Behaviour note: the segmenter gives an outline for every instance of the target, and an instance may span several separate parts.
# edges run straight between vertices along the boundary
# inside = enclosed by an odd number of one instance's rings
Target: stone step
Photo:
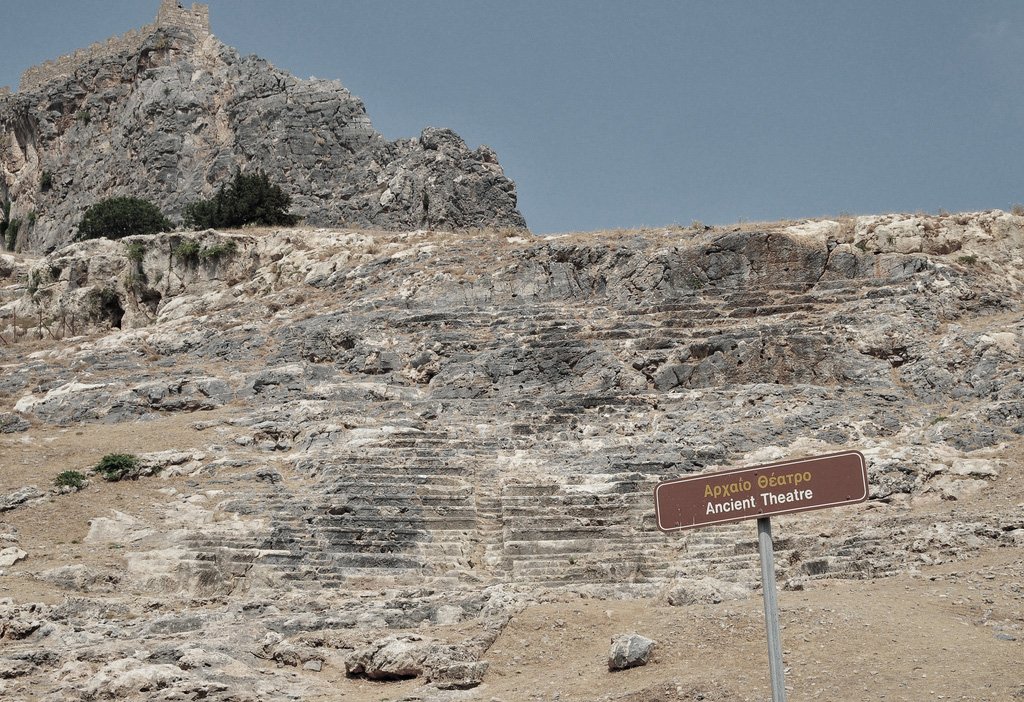
[[[475,515],[471,514],[461,517],[448,517],[441,515],[432,516],[418,515],[412,518],[406,517],[358,516],[335,519],[322,518],[312,525],[318,532],[329,535],[346,534],[360,534],[382,532],[396,534],[396,538],[404,537],[414,533],[421,534],[430,531],[467,531],[475,528]]]

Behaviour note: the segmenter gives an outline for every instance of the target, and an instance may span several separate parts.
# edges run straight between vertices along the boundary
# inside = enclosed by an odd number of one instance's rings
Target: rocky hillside
[[[0,696],[13,699],[329,699],[341,690],[348,699],[530,699],[552,681],[540,674],[524,688],[517,675],[546,664],[536,652],[571,660],[587,685],[550,688],[564,699],[764,699],[754,598],[759,569],[752,522],[665,536],[655,529],[651,488],[660,480],[699,471],[856,447],[868,457],[872,498],[864,505],[774,519],[783,600],[808,608],[787,613],[787,654],[815,665],[794,672],[806,686],[880,666],[868,657],[885,645],[906,658],[909,698],[1011,699],[1013,679],[936,673],[916,689],[912,659],[936,662],[935,635],[901,638],[947,625],[896,625],[913,609],[886,611],[880,600],[852,634],[823,595],[831,582],[899,579],[896,594],[921,603],[920,575],[956,588],[957,656],[977,670],[1013,671],[1022,633],[1019,548],[1024,545],[1022,304],[1024,217],[990,212],[937,217],[892,216],[705,229],[650,230],[539,238],[502,231],[445,232],[318,229],[173,234],[74,244],[46,257],[0,255],[0,480],[0,587]],[[690,667],[650,668],[644,679],[594,670],[590,651],[607,649],[607,634],[633,631],[646,621],[664,655]],[[95,476],[82,492],[51,487],[65,469],[86,472],[106,453],[138,453],[145,469],[138,481],[107,483]],[[672,619],[708,622],[702,640],[730,639],[722,653],[701,652]],[[824,630],[842,641],[864,641],[830,669],[815,636]],[[859,679],[856,690],[822,693],[829,699],[864,700]],[[718,656],[731,656],[729,684],[715,674]],[[894,624],[876,639],[862,639],[880,620]]]
[[[526,224],[516,208],[515,186],[504,174],[493,151],[484,145],[473,151],[451,130],[426,128],[419,138],[389,142],[372,128],[362,103],[335,81],[298,79],[255,56],[242,57],[212,36],[198,39],[186,29],[160,28],[134,49],[87,61],[73,73],[14,94],[0,95],[0,201],[13,202],[10,218],[19,220],[18,250],[50,251],[72,239],[85,208],[104,197],[128,195],[150,199],[175,218],[190,201],[209,196],[237,168],[262,169],[294,197],[294,210],[310,225],[372,226],[387,229],[499,227],[523,228]]]

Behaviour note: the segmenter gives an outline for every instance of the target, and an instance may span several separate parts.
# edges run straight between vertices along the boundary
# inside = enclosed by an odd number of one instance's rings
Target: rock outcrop
[[[138,698],[159,689],[169,698],[313,698],[335,685],[407,677],[425,699],[440,699],[438,689],[487,685],[491,645],[528,602],[638,598],[724,614],[757,604],[743,598],[759,580],[755,531],[749,521],[667,536],[655,529],[652,490],[657,481],[690,473],[858,447],[868,458],[872,499],[863,505],[778,518],[774,526],[778,577],[803,585],[829,578],[880,578],[1024,544],[1019,452],[1024,425],[1023,217],[989,212],[938,217],[893,216],[702,230],[675,229],[539,238],[503,231],[403,232],[298,228],[258,233],[177,233],[73,244],[45,257],[0,255],[0,412],[14,431],[0,436],[7,463],[1,544],[27,554],[5,570],[45,603],[0,602],[0,629],[9,632],[0,655],[7,695],[39,685],[57,699]],[[139,453],[155,475],[115,489],[98,479],[77,493],[43,492],[58,470],[89,470],[89,462],[35,463],[47,446],[93,441],[112,453],[137,436],[150,437]],[[34,533],[45,510],[65,509],[90,521],[68,530],[80,544],[60,546]],[[590,664],[604,669],[608,638],[602,635]],[[173,444],[151,448],[170,426]]]
[[[524,228],[526,224],[516,208],[515,186],[503,173],[494,151],[485,146],[472,150],[451,130],[427,128],[418,138],[389,142],[372,128],[362,102],[335,81],[298,79],[255,56],[242,57],[211,35],[171,24],[156,24],[148,34],[96,56],[88,54],[74,70],[67,69],[46,80],[33,80],[16,93],[0,95],[0,201],[12,202],[10,218],[20,223],[13,243],[22,251],[50,251],[72,239],[85,208],[106,196],[136,196],[153,201],[174,219],[192,201],[210,196],[238,168],[264,171],[293,197],[293,211],[312,225],[371,226],[389,229],[500,227]]]

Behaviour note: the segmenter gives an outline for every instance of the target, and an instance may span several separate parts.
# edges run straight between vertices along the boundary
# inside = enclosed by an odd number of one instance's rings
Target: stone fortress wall
[[[78,67],[88,62],[105,58],[124,51],[136,51],[151,34],[160,29],[185,29],[191,31],[200,40],[210,35],[209,10],[207,5],[193,4],[191,8],[185,8],[176,0],[162,0],[155,22],[101,42],[94,43],[89,47],[27,69],[20,78],[19,91],[34,89],[55,79],[73,74]]]

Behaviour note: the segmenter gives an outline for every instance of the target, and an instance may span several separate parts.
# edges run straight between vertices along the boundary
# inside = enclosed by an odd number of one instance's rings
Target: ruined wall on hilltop
[[[175,0],[162,0],[155,22],[120,35],[111,37],[103,42],[96,42],[87,47],[27,69],[22,75],[19,87],[20,91],[32,90],[59,78],[71,75],[80,67],[94,61],[101,61],[124,52],[139,51],[145,39],[160,29],[182,29],[191,31],[198,40],[210,35],[209,14],[208,6],[195,4],[190,8],[184,8]]]
[[[209,9],[207,5],[193,4],[191,8],[185,8],[175,0],[162,0],[157,16],[156,23],[157,28],[170,28],[185,29],[194,33],[198,40],[210,35]]]

